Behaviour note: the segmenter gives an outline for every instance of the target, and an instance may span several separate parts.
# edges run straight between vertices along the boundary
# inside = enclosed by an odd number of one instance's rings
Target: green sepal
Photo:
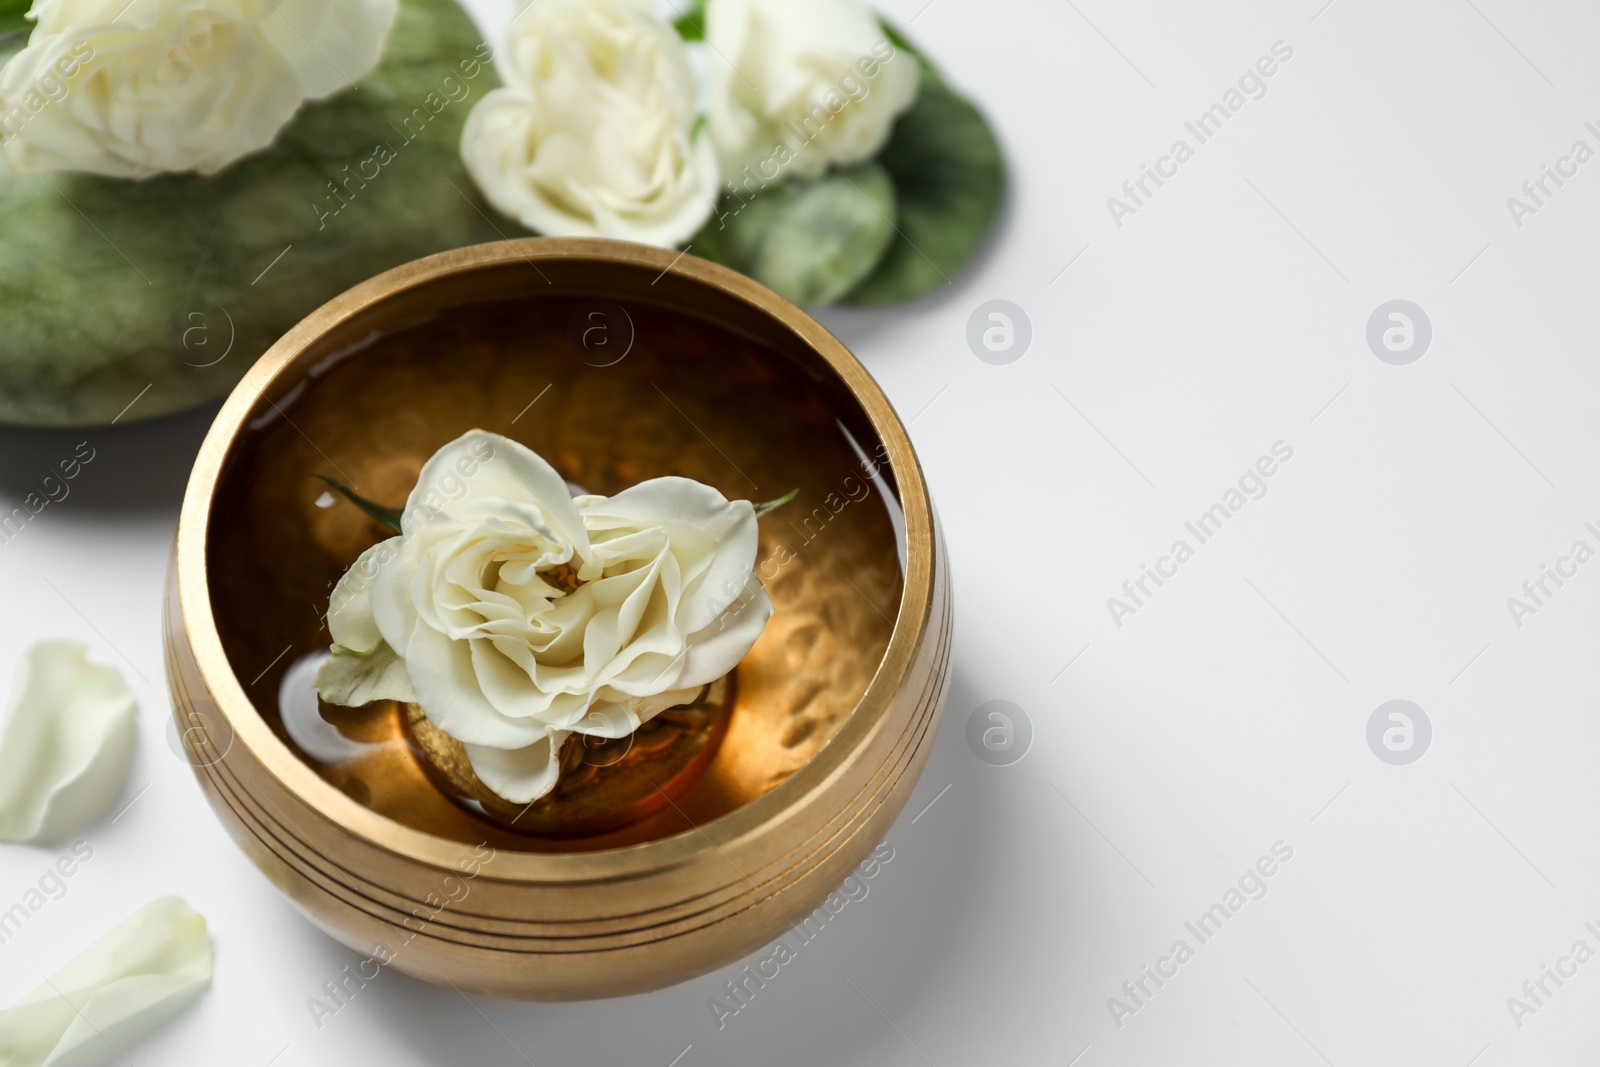
[[[798,487],[780,498],[754,505],[755,516],[759,518],[787,504],[795,499],[798,493]]]
[[[321,473],[312,475],[324,482],[359,508],[370,517],[398,534],[403,533],[402,523],[403,509],[384,506],[365,498],[335,479]]]

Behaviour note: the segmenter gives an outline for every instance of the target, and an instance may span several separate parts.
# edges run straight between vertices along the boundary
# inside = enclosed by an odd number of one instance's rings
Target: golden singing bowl
[[[906,802],[927,757],[948,684],[951,623],[947,553],[910,440],[882,392],[847,349],[806,314],[750,279],[692,256],[606,240],[525,239],[459,249],[396,268],[348,291],[300,322],[256,363],[224,405],[197,457],[175,539],[164,618],[167,671],[181,737],[209,802],[241,848],[313,922],[349,948],[424,980],[513,998],[561,1000],[639,993],[711,971],[768,943],[815,908],[874,847]],[[730,498],[770,500],[798,488],[796,500],[762,519],[757,571],[776,607],[772,622],[730,679],[731,706],[706,759],[669,761],[667,803],[634,804],[620,826],[609,808],[586,834],[527,832],[449,792],[395,703],[337,710],[318,705],[308,679],[330,643],[324,621],[331,584],[384,531],[312,476],[324,473],[385,504],[403,504],[425,459],[472,427],[505,434],[534,448],[583,491],[610,494],[646,478],[678,473],[714,485]],[[659,730],[641,745],[672,745],[677,734]]]

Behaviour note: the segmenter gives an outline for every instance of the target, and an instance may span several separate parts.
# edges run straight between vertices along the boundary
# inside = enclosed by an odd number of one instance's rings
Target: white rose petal
[[[470,113],[462,134],[462,160],[484,194],[498,210],[545,235],[610,237],[666,246],[677,246],[692,236],[709,217],[718,195],[717,157],[708,137],[695,135],[695,84],[682,40],[640,0],[530,0],[513,19],[499,66],[508,86],[488,92]]]
[[[348,88],[372,71],[381,60],[389,33],[398,15],[398,0],[265,0],[263,8],[257,8],[261,37],[283,56],[293,69],[307,101],[322,100]],[[209,6],[216,0],[204,0]]]
[[[341,579],[330,604],[335,656],[317,677],[324,699],[352,703],[379,684],[408,686],[433,726],[462,742],[482,782],[515,803],[536,800],[555,785],[561,745],[570,734],[622,738],[662,710],[695,700],[702,686],[732,671],[761,634],[774,608],[753,574],[757,545],[755,508],[690,479],[666,477],[645,482],[612,497],[571,497],[563,478],[536,453],[505,437],[474,430],[439,451],[426,465],[404,511],[403,534],[369,550]]]
[[[334,642],[331,655],[318,669],[315,686],[327,701],[343,705],[357,706],[383,699],[410,701],[416,699],[402,660],[392,648],[385,644],[373,617],[370,601],[372,582],[385,555],[398,549],[392,540],[372,546],[351,565],[343,581],[336,586],[326,619]]]
[[[28,648],[14,680],[9,719],[0,740],[0,840],[53,843],[90,826],[103,816],[119,795],[131,764],[136,734],[136,700],[115,667],[87,663],[85,646],[71,641],[42,641]]]
[[[687,647],[679,681],[701,683],[715,680],[733,669],[753,645],[773,613],[773,605],[758,581],[751,580],[747,585],[743,598],[735,602],[715,623],[692,635]]]
[[[468,744],[463,746],[474,772],[482,783],[498,795],[514,803],[528,803],[548,793],[557,784],[560,750],[572,733],[565,731],[551,731],[533,745],[517,749],[506,749]]]
[[[72,170],[128,179],[184,170],[212,175],[240,158],[268,147],[305,102],[319,100],[347,88],[375,68],[398,12],[397,0],[81,0],[36,0],[32,13],[37,21],[27,44],[0,72],[0,153],[15,171]]]
[[[22,1000],[0,1013],[0,1063],[12,1067],[87,1067],[123,1061],[127,1050],[178,1016],[208,988],[212,974],[212,953],[204,919],[177,897],[159,899],[121,923]]]
[[[552,730],[545,738],[526,748],[506,749],[475,745],[463,745],[468,759],[481,782],[496,794],[514,803],[528,803],[548,793],[558,781],[561,749],[575,731]],[[703,689],[702,685],[673,690],[646,697],[633,697],[619,703],[596,703],[585,713],[581,733],[586,736],[614,739],[625,737],[661,711],[693,702]],[[740,650],[740,659],[748,646]]]
[[[856,0],[708,0],[705,33],[712,53],[709,63],[710,127],[726,173],[735,185],[795,178],[816,179],[832,165],[845,166],[872,160],[886,143],[896,118],[914,102],[920,78],[916,58],[895,49],[873,13]]]

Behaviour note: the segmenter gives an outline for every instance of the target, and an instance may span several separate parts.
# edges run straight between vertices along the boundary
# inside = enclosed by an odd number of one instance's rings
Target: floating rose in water
[[[562,477],[534,451],[505,437],[474,430],[444,447],[427,462],[397,524],[400,534],[363,552],[335,588],[327,615],[334,653],[317,675],[316,689],[330,703],[356,705],[383,698],[417,703],[434,727],[461,742],[476,775],[492,792],[519,804],[543,797],[557,782],[561,747],[573,733],[599,738],[625,737],[662,710],[694,701],[703,686],[731,672],[756,641],[774,609],[754,575],[759,509],[749,501],[730,501],[712,487],[681,477],[652,478],[613,496],[571,495]]]

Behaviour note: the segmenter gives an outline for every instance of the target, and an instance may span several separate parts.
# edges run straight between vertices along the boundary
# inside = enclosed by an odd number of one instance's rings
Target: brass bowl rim
[[[906,527],[905,581],[889,644],[869,685],[835,737],[785,781],[749,803],[700,826],[660,839],[606,850],[547,853],[501,851],[481,876],[497,881],[566,884],[635,877],[680,867],[702,857],[706,843],[719,852],[760,836],[765,829],[820,798],[885,721],[920,652],[933,610],[935,520],[925,481],[905,427],[880,387],[847,347],[799,307],[746,276],[696,256],[633,243],[595,238],[520,238],[453,249],[401,265],[346,290],[298,322],[256,361],[224,402],[202,444],[186,487],[174,544],[178,608],[203,686],[231,729],[231,757],[242,745],[285,791],[298,798],[313,812],[373,847],[447,871],[475,858],[473,846],[406,826],[359,803],[323,779],[280,740],[257,711],[228,662],[212,612],[207,567],[209,523],[221,470],[252,409],[302,353],[344,322],[393,297],[459,273],[543,262],[588,261],[676,274],[740,300],[797,337],[838,375],[885,445]]]

